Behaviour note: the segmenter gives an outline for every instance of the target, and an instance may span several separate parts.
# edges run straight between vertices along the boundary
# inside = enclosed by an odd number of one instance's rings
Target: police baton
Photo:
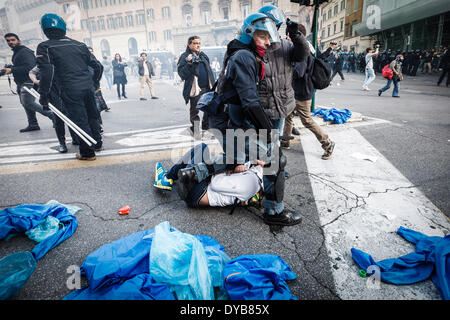
[[[80,128],[59,110],[50,103],[49,104],[49,109],[55,114],[70,128],[89,146],[95,145],[98,143],[92,137],[88,135],[85,131]],[[31,89],[31,90],[25,86],[23,88],[34,97],[39,100],[40,98],[40,94],[33,89]]]

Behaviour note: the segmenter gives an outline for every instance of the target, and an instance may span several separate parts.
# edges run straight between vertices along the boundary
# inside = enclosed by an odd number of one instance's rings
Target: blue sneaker
[[[161,163],[157,162],[155,166],[155,176],[154,187],[165,190],[172,190],[173,182],[173,180],[166,177],[166,172]]]

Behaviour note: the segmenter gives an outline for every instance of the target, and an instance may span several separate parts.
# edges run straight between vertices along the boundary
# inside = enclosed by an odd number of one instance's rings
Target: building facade
[[[381,45],[381,50],[398,50],[403,51],[433,49],[440,50],[442,46],[448,46],[450,43],[450,17],[449,4],[448,0],[395,0],[391,1],[381,0],[365,0],[364,5],[362,19],[361,23],[354,27],[361,36],[369,35],[374,36]]]
[[[331,42],[335,42],[341,45],[344,38],[345,19],[346,9],[346,0],[333,0],[322,4],[319,11],[318,24],[318,37],[320,38],[319,47],[322,50],[327,47]]]
[[[262,5],[271,4],[279,6],[287,16],[294,20],[298,18],[298,4],[292,3],[288,0],[56,0],[59,6],[58,13],[62,15],[69,27],[68,35],[91,46],[97,56],[105,56],[112,57],[116,52],[125,57],[133,57],[144,51],[169,51],[177,55],[185,50],[188,38],[193,35],[201,36],[203,46],[223,46],[233,39],[246,16],[257,11]]]
[[[344,50],[353,51],[357,53],[364,51],[368,47],[372,47],[376,38],[376,37],[369,35],[364,36],[360,36],[356,28],[362,21],[364,4],[364,0],[346,0],[345,17],[344,38],[342,41],[342,47]]]

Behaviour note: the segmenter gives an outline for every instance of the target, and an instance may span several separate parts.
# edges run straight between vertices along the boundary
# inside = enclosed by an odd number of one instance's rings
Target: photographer
[[[54,117],[53,113],[49,110],[44,110],[42,106],[36,102],[34,97],[29,94],[23,87],[33,88],[33,83],[29,77],[29,71],[36,65],[36,59],[32,50],[22,45],[18,35],[12,33],[8,33],[4,37],[8,45],[13,51],[12,61],[13,65],[11,66],[5,66],[1,73],[7,74],[13,74],[15,83],[17,84],[17,93],[19,96],[20,101],[26,112],[28,122],[28,126],[20,130],[20,132],[24,132],[40,130],[36,116],[36,111],[47,117],[53,121]]]
[[[192,135],[196,132],[200,132],[200,128],[196,128],[200,120],[199,111],[196,107],[198,101],[201,95],[211,89],[215,81],[214,75],[211,69],[209,58],[205,53],[200,51],[201,41],[199,36],[191,36],[188,40],[186,51],[181,55],[178,64],[178,73],[181,79],[185,81],[183,90],[183,94],[186,104],[190,101],[190,118]],[[203,114],[201,130],[208,130],[208,118],[206,113]]]

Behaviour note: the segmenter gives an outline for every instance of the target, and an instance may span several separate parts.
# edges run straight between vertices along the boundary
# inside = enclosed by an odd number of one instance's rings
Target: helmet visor
[[[272,16],[275,21],[276,26],[281,26],[286,19],[285,16],[283,12],[280,8],[274,8],[274,9],[266,13],[268,16]]]
[[[255,31],[258,30],[267,32],[270,38],[271,46],[275,46],[281,42],[277,29],[273,20],[268,18],[266,19],[257,20],[253,25]]]

